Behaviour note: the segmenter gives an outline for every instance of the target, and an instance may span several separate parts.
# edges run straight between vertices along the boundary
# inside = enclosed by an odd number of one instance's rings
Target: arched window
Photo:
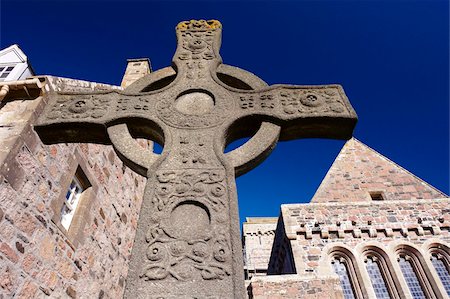
[[[356,269],[354,265],[354,259],[352,254],[348,250],[343,248],[332,250],[331,255],[331,265],[334,272],[338,275],[345,299],[355,299],[362,298],[361,286],[358,280]]]
[[[376,247],[369,247],[363,251],[365,266],[366,269],[371,282],[371,284],[377,299],[400,298],[396,286],[398,282],[397,278],[391,273],[392,265],[389,259],[385,253],[380,249]]]
[[[420,299],[435,298],[434,293],[420,261],[418,253],[416,253],[414,248],[409,248],[409,246],[405,246],[397,251],[398,255],[398,260],[400,267],[402,273],[413,298],[416,299]]]
[[[438,245],[430,249],[431,257],[431,261],[444,287],[448,295],[450,296],[450,260],[448,252]]]
[[[399,256],[399,261],[400,267],[411,293],[412,297],[415,299],[426,299],[426,297],[422,285],[415,269],[414,270],[415,266],[412,261],[410,256],[406,255]]]
[[[345,260],[345,259],[341,257],[335,256],[332,261],[332,266],[334,271],[339,277],[341,286],[343,290],[344,296],[345,299],[352,299],[356,298],[355,294],[354,285],[351,281],[349,273],[348,265]]]
[[[366,267],[368,273],[377,299],[390,299],[391,297],[388,285],[387,285],[385,276],[383,274],[382,269],[383,265],[380,264],[380,260],[376,257],[372,255],[367,256],[365,261]]]

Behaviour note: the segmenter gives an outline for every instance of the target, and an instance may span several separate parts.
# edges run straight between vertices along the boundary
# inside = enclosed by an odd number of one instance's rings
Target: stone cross
[[[131,258],[124,298],[245,298],[243,271],[243,255],[241,246],[235,177],[253,168],[270,154],[279,138],[284,140],[307,137],[349,139],[356,123],[356,115],[340,85],[309,86],[277,85],[270,86],[254,75],[241,69],[223,64],[219,52],[221,41],[221,22],[200,20],[179,23],[176,29],[178,44],[173,60],[173,66],[159,70],[139,80],[124,90],[88,93],[50,93],[46,95],[48,103],[35,128],[45,143],[68,142],[91,142],[112,144],[119,157],[132,169],[147,178],[147,183]],[[156,154],[139,146],[135,139],[140,137],[154,140],[164,145],[162,154]],[[246,144],[224,155],[224,148],[230,142],[244,136],[253,136]]]

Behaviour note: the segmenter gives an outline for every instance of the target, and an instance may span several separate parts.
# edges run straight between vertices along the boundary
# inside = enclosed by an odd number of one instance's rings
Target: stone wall
[[[243,230],[242,235],[245,254],[244,257],[244,266],[246,274],[246,279],[250,278],[254,275],[266,275],[269,260],[274,238],[277,221],[278,217],[247,217],[245,222],[243,224]]]
[[[142,58],[138,59],[128,59],[127,62],[127,66],[121,83],[121,87],[124,88],[128,87],[130,85],[139,79],[151,73],[152,71],[150,61],[148,58]]]
[[[337,276],[327,277],[323,277],[305,276],[301,277],[297,275],[283,275],[281,276],[273,276],[255,277],[253,278],[249,287],[249,299],[271,299],[294,298],[323,299],[340,299],[344,298]]]
[[[402,294],[408,294],[408,289],[404,280],[397,262],[398,253],[405,248],[417,255],[431,285],[436,294],[446,294],[438,276],[430,262],[432,248],[441,248],[449,254],[450,234],[450,198],[443,199],[386,201],[347,203],[327,203],[293,204],[283,205],[281,211],[281,218],[276,233],[276,241],[279,234],[285,236],[291,246],[281,246],[275,243],[269,266],[269,273],[276,274],[282,274],[278,269],[283,269],[284,256],[288,255],[287,250],[291,250],[294,257],[296,273],[300,275],[316,275],[320,277],[332,275],[331,258],[332,253],[338,251],[342,252],[352,260],[361,286],[362,294],[369,296],[374,295],[368,275],[364,268],[364,255],[369,250],[375,251],[386,258],[394,277],[398,283],[398,291]]]
[[[16,100],[3,103],[0,109],[0,136],[2,141],[0,151],[0,234],[0,298],[69,298],[118,298],[122,297],[127,271],[127,266],[132,247],[145,183],[145,179],[131,172],[116,156],[111,146],[88,144],[69,144],[43,145],[32,127],[46,103],[41,96],[33,100]],[[55,201],[65,198],[67,187],[79,166],[88,178],[93,190],[90,202],[85,204],[83,220],[79,234],[72,236],[55,222],[55,214],[60,212],[54,208]],[[76,80],[48,77],[46,88],[66,91],[111,89],[116,87]]]
[[[318,262],[325,246],[329,247],[334,243],[342,243],[352,247],[364,242],[375,241],[380,243],[380,245],[387,244],[395,240],[408,242],[419,245],[431,238],[438,239],[445,243],[450,243],[450,199],[397,201],[362,203],[326,203],[294,204],[282,205],[282,216],[284,224],[284,233],[291,242],[292,249],[294,252],[297,274],[317,272]],[[274,261],[278,253],[272,252]]]
[[[428,199],[447,197],[447,195],[433,187],[403,168],[356,139],[352,138],[344,146],[331,167],[315,194],[311,202],[372,202],[371,194],[379,194],[383,196],[383,200],[395,200]]]

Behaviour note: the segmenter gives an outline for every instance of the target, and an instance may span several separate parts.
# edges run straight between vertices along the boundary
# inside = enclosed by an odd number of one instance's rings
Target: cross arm
[[[343,88],[339,85],[306,86],[284,85],[274,85],[265,89],[257,91],[240,91],[236,96],[235,100],[237,103],[238,111],[235,115],[239,118],[254,116],[281,126],[281,130],[280,139],[285,140],[310,137],[325,138],[348,139],[352,136],[352,133],[357,120],[357,116],[344,92]]]
[[[131,124],[136,123],[134,119],[145,119],[140,123],[151,122],[156,122],[154,112],[155,96],[151,94],[129,94],[117,91],[108,91],[104,92],[84,93],[75,92],[67,93],[51,92],[44,94],[44,101],[48,104],[39,118],[35,128],[44,143],[69,142],[84,142],[109,143],[108,135],[106,130],[107,126],[116,123],[123,122]]]

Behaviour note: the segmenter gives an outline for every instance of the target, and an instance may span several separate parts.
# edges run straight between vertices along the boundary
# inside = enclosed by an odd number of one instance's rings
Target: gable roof
[[[384,200],[432,199],[435,198],[446,198],[448,196],[392,161],[356,139],[352,137],[344,146],[338,155],[312,199],[311,202],[351,202],[372,201],[371,194],[381,193]]]
[[[0,51],[0,63],[22,63],[27,62],[27,57],[17,44],[14,44]]]

